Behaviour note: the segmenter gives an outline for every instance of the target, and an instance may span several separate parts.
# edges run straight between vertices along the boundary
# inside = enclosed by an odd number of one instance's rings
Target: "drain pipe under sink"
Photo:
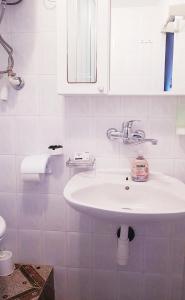
[[[127,225],[121,225],[117,232],[118,241],[117,258],[117,262],[118,264],[123,266],[127,265],[129,256],[129,243],[134,239],[135,235],[135,233],[132,227],[130,227]]]

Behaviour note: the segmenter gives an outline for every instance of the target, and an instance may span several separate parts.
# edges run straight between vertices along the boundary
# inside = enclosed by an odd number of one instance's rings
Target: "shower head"
[[[11,86],[16,90],[20,90],[24,87],[25,83],[23,79],[15,74],[16,73],[12,73],[8,75],[8,80]]]

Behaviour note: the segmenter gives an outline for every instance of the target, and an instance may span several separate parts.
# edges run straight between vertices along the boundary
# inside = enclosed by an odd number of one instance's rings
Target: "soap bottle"
[[[140,182],[146,182],[148,180],[149,176],[149,168],[147,160],[142,156],[144,155],[138,155],[136,159],[133,161],[132,165],[131,176],[133,181]]]

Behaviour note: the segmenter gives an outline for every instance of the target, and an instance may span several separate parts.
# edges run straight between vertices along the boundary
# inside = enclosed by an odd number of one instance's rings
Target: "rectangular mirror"
[[[96,20],[96,0],[68,0],[67,3],[67,79],[68,83],[97,83],[97,49]]]

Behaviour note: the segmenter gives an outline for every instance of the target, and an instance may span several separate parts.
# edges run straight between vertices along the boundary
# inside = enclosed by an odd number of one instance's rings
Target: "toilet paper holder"
[[[23,175],[23,179],[27,181],[40,181],[41,177],[41,175],[52,174],[52,171],[49,165],[50,158],[54,156],[58,156],[63,154],[63,146],[59,145],[52,145],[48,147],[48,153],[35,155],[26,156],[23,160],[21,164],[21,174]]]
[[[50,154],[41,154],[39,155],[34,155],[26,156],[23,160],[21,164],[21,173],[24,174],[51,174],[51,170],[48,166],[49,160],[51,156]]]

